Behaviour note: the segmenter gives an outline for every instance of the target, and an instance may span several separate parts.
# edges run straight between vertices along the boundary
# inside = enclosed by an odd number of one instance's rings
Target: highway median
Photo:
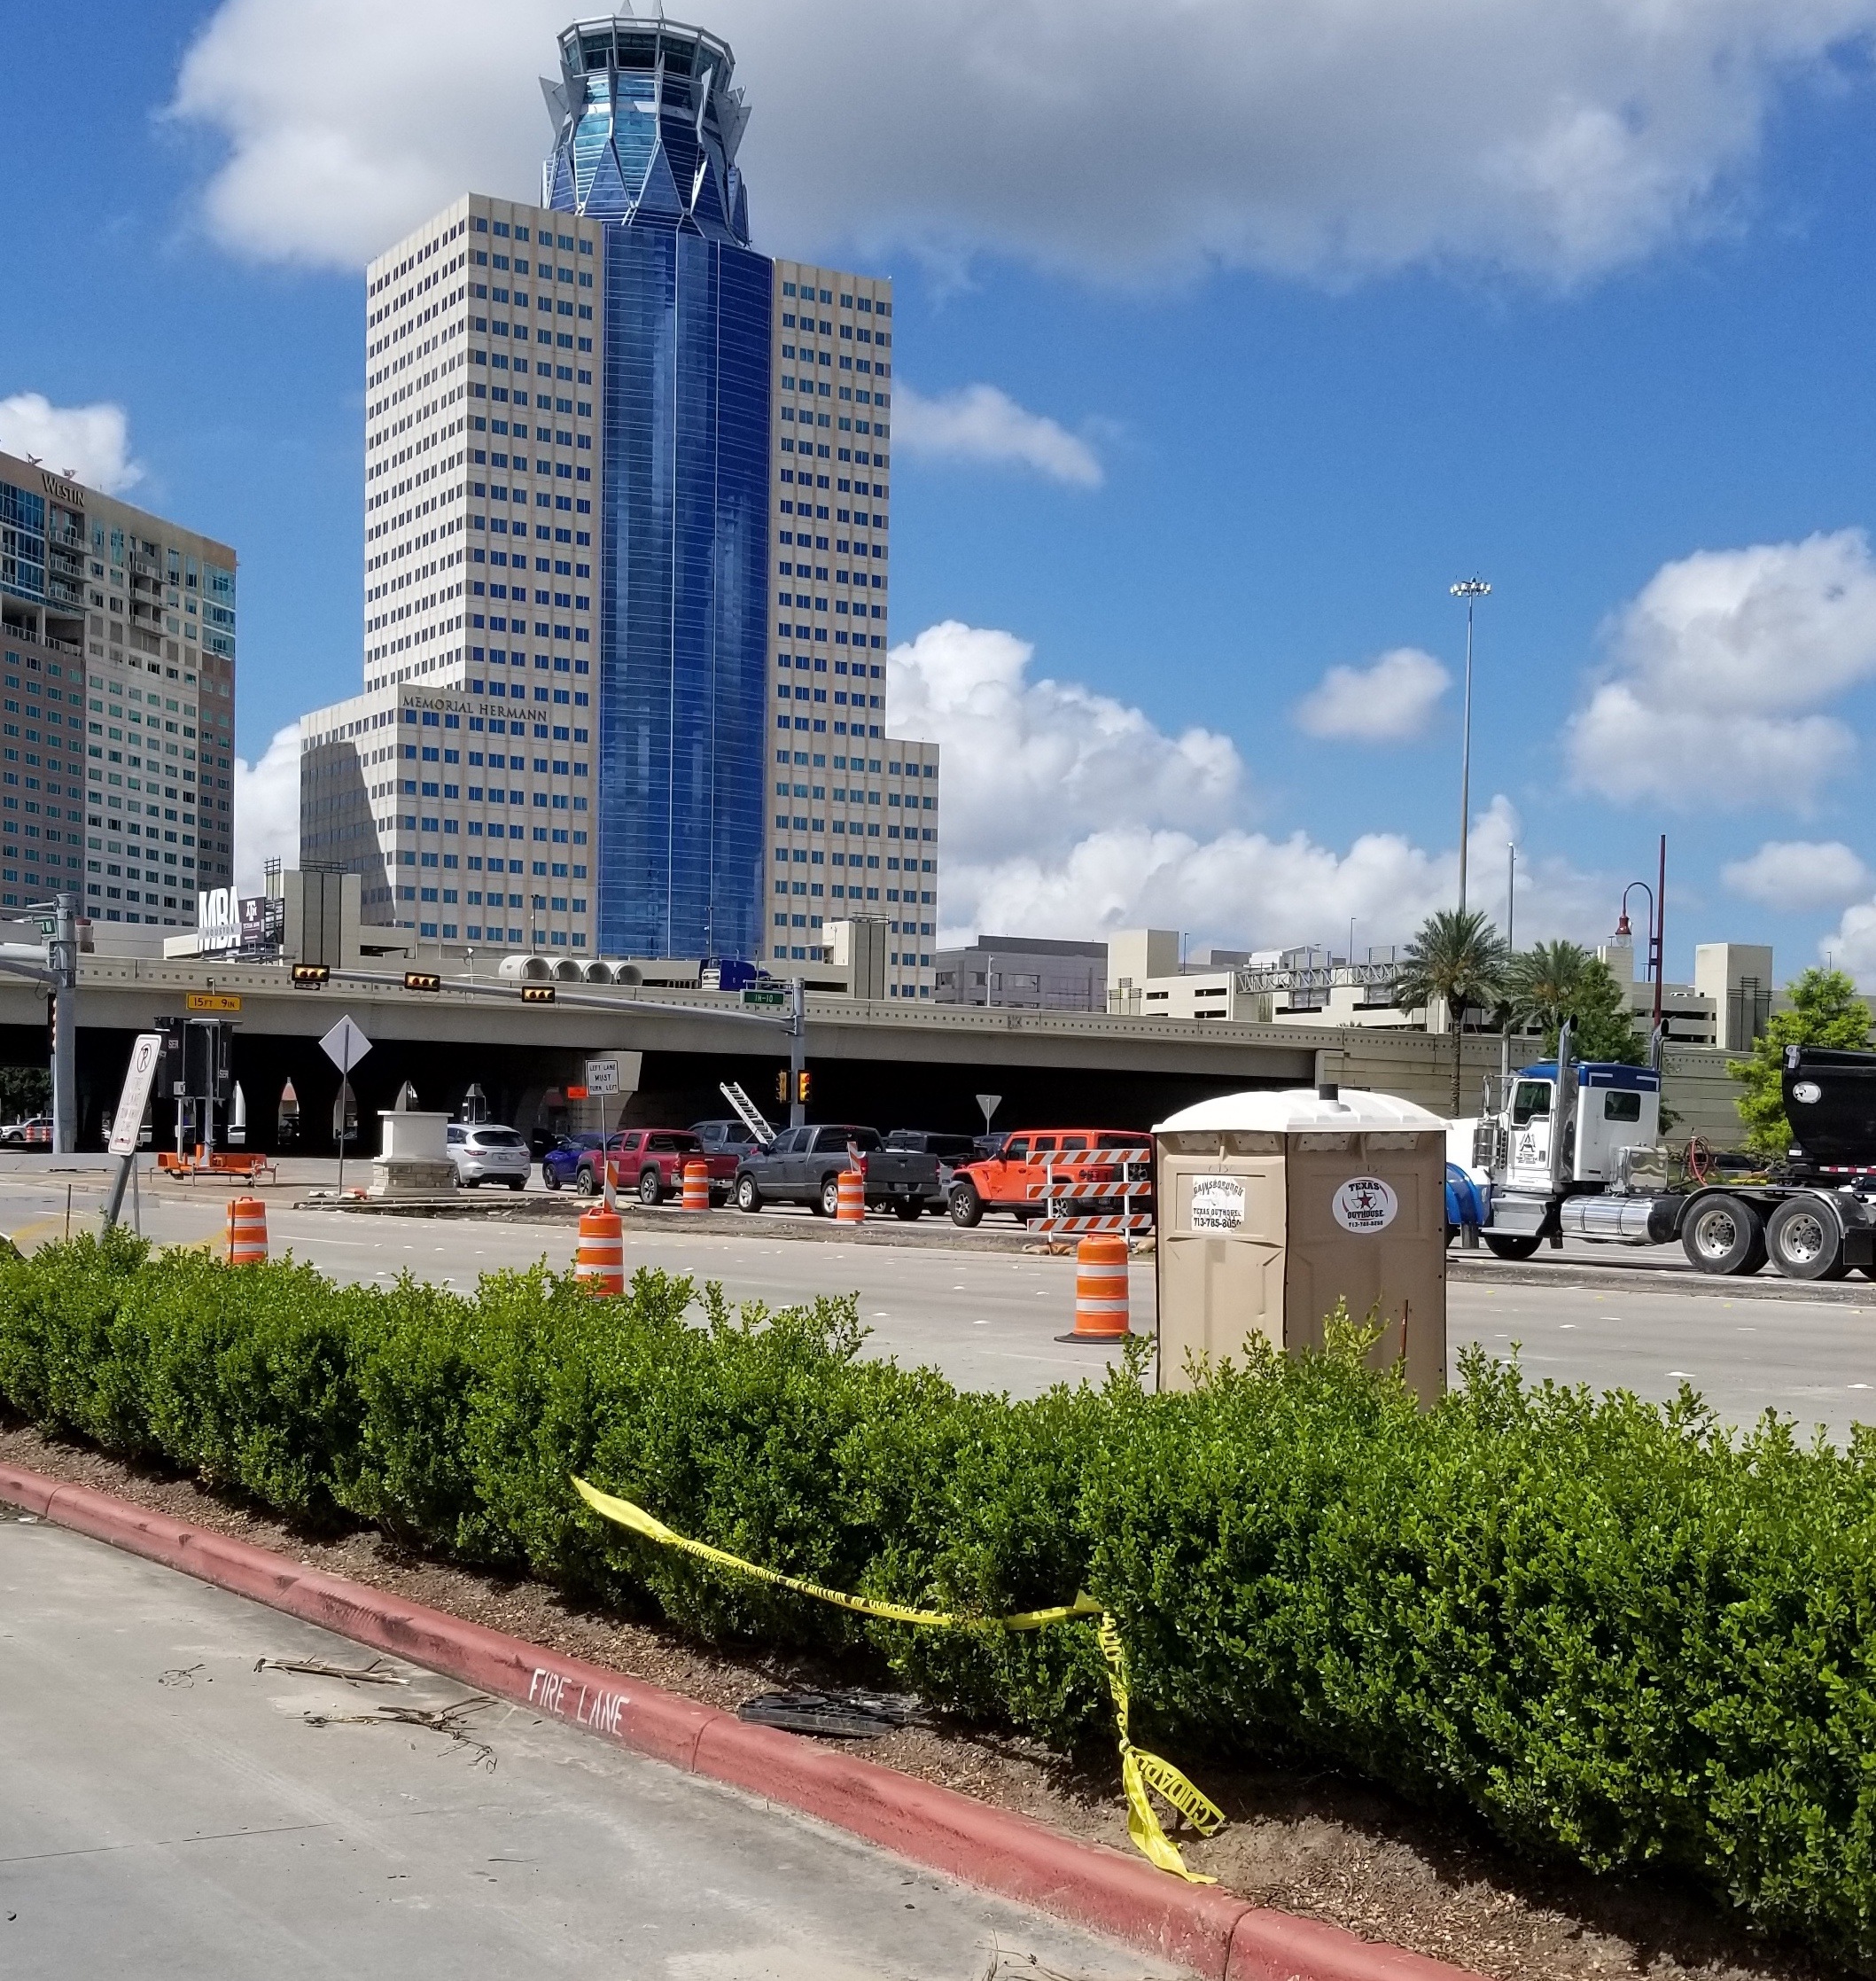
[[[121,1234],[0,1262],[0,1400],[35,1425],[137,1461],[163,1461],[315,1528],[363,1520],[441,1557],[542,1582],[603,1608],[658,1615],[697,1639],[849,1659],[964,1719],[1084,1751],[1110,1731],[1107,1673],[1091,1626],[1012,1634],[994,1619],[1089,1595],[1115,1618],[1131,1679],[1137,1735],[1179,1767],[1250,1752],[1358,1773],[1435,1812],[1461,1811],[1520,1854],[1600,1873],[1686,1877],[1742,1923],[1861,1967],[1876,1961],[1876,1882],[1864,1850],[1868,1453],[1802,1447],[1779,1425],[1730,1438],[1689,1393],[1669,1408],[1535,1385],[1478,1355],[1439,1406],[1419,1409],[1360,1329],[1336,1327],[1322,1356],[1257,1355],[1182,1395],[1148,1394],[1133,1366],[1027,1403],[958,1391],[934,1373],[863,1360],[851,1302],[735,1312],[706,1289],[706,1326],[689,1324],[690,1282],[642,1272],[622,1299],[596,1300],[546,1272],[489,1276],[472,1297],[418,1284],[339,1287],[300,1265],[229,1268],[198,1253],[148,1254]],[[821,1587],[957,1616],[958,1627],[913,1632],[650,1545],[595,1517],[570,1483],[579,1474],[716,1548]]]

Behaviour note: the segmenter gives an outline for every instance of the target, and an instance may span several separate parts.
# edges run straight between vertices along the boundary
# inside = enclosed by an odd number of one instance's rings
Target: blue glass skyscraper
[[[556,147],[543,171],[545,205],[603,223],[603,432],[599,530],[598,947],[627,955],[755,955],[763,938],[763,792],[770,522],[772,263],[748,246],[746,196],[734,158],[748,113],[731,86],[733,61],[727,45],[697,28],[626,19],[579,23],[561,35],[562,80],[543,85],[557,125]]]
[[[577,23],[559,35],[560,76],[543,82],[555,136],[535,199],[470,191],[392,244],[367,267],[363,298],[362,692],[302,718],[304,843],[360,874],[363,916],[447,955],[500,947],[612,981],[606,961],[722,956],[843,971],[856,922],[884,923],[886,997],[930,996],[939,857],[936,747],[887,728],[893,309],[890,278],[755,253],[736,154],[748,115],[723,41],[675,22],[611,17]]]

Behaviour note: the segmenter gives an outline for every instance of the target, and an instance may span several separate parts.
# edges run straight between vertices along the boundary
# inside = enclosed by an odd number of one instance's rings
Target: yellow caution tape
[[[1196,1883],[1218,1882],[1187,1870],[1178,1848],[1165,1834],[1145,1791],[1149,1787],[1178,1812],[1203,1836],[1210,1837],[1225,1824],[1225,1813],[1175,1767],[1158,1757],[1137,1749],[1131,1741],[1129,1728],[1130,1702],[1122,1641],[1111,1613],[1102,1612],[1096,1636],[1107,1663],[1118,1726],[1123,1785],[1128,1805],[1130,1837],[1138,1849],[1159,1868]]]
[[[761,1566],[672,1530],[636,1504],[598,1490],[576,1475],[572,1481],[581,1496],[599,1515],[659,1545],[668,1546],[733,1572],[870,1617],[920,1627],[988,1627],[1028,1632],[1082,1618],[1098,1617],[1097,1639],[1106,1661],[1117,1720],[1123,1788],[1128,1807],[1128,1831],[1137,1848],[1157,1867],[1194,1883],[1216,1883],[1215,1879],[1188,1870],[1150,1803],[1148,1790],[1158,1795],[1203,1836],[1210,1837],[1226,1822],[1225,1813],[1171,1763],[1133,1746],[1129,1734],[1129,1699],[1122,1642],[1112,1615],[1083,1592],[1070,1604],[996,1618],[977,1618],[907,1607],[837,1591]]]
[[[679,1534],[633,1503],[603,1493],[576,1477],[572,1482],[586,1501],[604,1517],[650,1540],[768,1583],[873,1617],[918,1626],[963,1627],[978,1621],[1017,1631],[1034,1630],[1076,1617],[1100,1613],[1100,1605],[1083,1594],[1070,1605],[991,1619],[976,1619],[943,1612],[916,1610],[839,1592],[755,1564],[712,1546]]]

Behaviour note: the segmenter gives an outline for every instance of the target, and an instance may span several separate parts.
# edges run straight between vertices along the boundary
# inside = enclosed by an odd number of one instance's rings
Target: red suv
[[[1083,1158],[1069,1168],[1057,1170],[1058,1180],[1072,1173],[1077,1196],[1096,1200],[1089,1211],[1120,1213],[1124,1184],[1135,1184],[1137,1208],[1151,1211],[1151,1136],[1144,1131],[1088,1130],[1017,1132],[1008,1136],[995,1157],[955,1168],[947,1197],[953,1222],[966,1228],[978,1224],[985,1209],[1008,1210],[1024,1223],[1044,1214],[1043,1194],[1053,1161],[1066,1156]],[[1133,1160],[1087,1163],[1089,1151],[1139,1151]]]
[[[621,1131],[610,1138],[605,1150],[615,1189],[634,1189],[643,1203],[651,1205],[681,1193],[684,1167],[691,1161],[703,1161],[710,1172],[710,1190],[713,1201],[726,1201],[737,1167],[735,1153],[707,1151],[696,1135],[688,1130],[632,1129]],[[588,1195],[597,1190],[594,1160],[582,1160],[578,1174],[579,1187]]]

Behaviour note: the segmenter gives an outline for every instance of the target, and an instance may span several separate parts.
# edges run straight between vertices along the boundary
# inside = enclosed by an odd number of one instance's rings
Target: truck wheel
[[[576,1177],[576,1189],[580,1196],[590,1197],[599,1193],[599,1184],[595,1166],[582,1163],[578,1168]]]
[[[660,1170],[654,1166],[643,1170],[639,1180],[638,1193],[642,1203],[649,1206],[656,1206],[661,1203],[665,1193]]]
[[[1682,1227],[1682,1243],[1688,1260],[1701,1272],[1718,1275],[1743,1275],[1756,1273],[1766,1259],[1765,1228],[1758,1213],[1748,1202],[1722,1193],[1700,1199]]]
[[[747,1213],[757,1212],[762,1205],[762,1196],[754,1176],[745,1174],[737,1179],[735,1188],[735,1202],[739,1211]]]
[[[1486,1245],[1496,1257],[1509,1261],[1527,1260],[1536,1255],[1541,1241],[1537,1235],[1494,1233],[1488,1231],[1482,1234]]]
[[[1765,1245],[1774,1267],[1780,1275],[1798,1280],[1835,1280],[1846,1276],[1849,1269],[1843,1259],[1842,1233],[1833,1213],[1813,1196],[1804,1195],[1783,1202],[1772,1213],[1765,1227]]]
[[[829,1219],[836,1218],[838,1210],[839,1196],[837,1174],[829,1174],[822,1179],[813,1206],[818,1215]]]
[[[917,1198],[901,1198],[895,1201],[892,1206],[896,1215],[903,1221],[910,1222],[919,1220],[922,1207]]]
[[[954,1184],[949,1198],[949,1210],[953,1222],[960,1228],[971,1228],[979,1225],[983,1213],[982,1199],[975,1185],[967,1179]]]

